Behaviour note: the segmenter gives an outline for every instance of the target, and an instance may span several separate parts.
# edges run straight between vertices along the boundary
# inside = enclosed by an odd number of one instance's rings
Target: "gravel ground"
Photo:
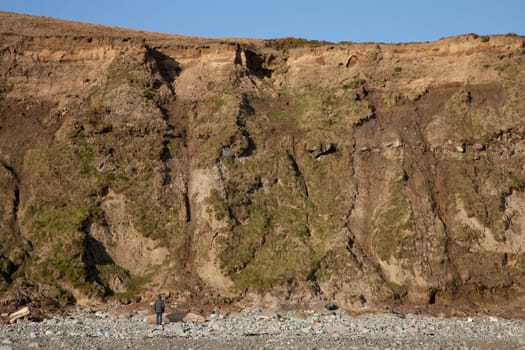
[[[354,317],[338,311],[327,314],[298,315],[292,312],[279,314],[255,308],[231,315],[214,313],[201,323],[174,322],[160,326],[145,324],[146,311],[116,315],[109,312],[78,312],[65,317],[55,317],[39,322],[19,321],[12,325],[0,325],[0,350],[29,349],[243,349],[525,349],[525,321],[487,316],[480,316],[461,318],[443,318],[417,315],[367,314]]]

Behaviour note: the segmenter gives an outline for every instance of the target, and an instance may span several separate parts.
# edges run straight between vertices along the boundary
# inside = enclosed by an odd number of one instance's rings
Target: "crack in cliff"
[[[169,111],[165,106],[175,101],[175,94],[172,88],[172,98],[161,102],[157,102],[157,107],[160,111],[164,120],[166,123],[168,132],[162,135],[162,148],[160,153],[159,158],[163,165],[162,176],[163,176],[162,185],[167,186],[171,184],[172,180],[172,171],[168,163],[173,159],[169,146],[171,142],[175,137],[173,133],[175,129],[174,125],[170,123],[170,115]]]
[[[169,106],[175,102],[176,98],[176,93],[173,84],[182,71],[178,62],[171,57],[152,47],[145,45],[146,54],[145,55],[145,63],[153,77],[158,73],[161,79],[155,79],[152,88],[158,90],[164,85],[168,88],[169,93],[163,95],[161,94],[156,101],[156,105],[167,125],[168,132],[163,135],[162,148],[159,158],[163,165],[163,186],[167,186],[171,184],[172,180],[172,170],[168,164],[173,159],[169,146],[171,140],[176,137],[173,134],[175,127],[170,121],[171,118]]]
[[[242,93],[240,98],[239,107],[238,105],[239,110],[237,114],[235,124],[236,122],[237,131],[240,135],[240,138],[244,138],[245,143],[241,141],[238,147],[241,149],[236,152],[238,157],[246,157],[251,155],[256,148],[256,145],[251,137],[249,132],[246,127],[247,119],[255,115],[255,109],[251,105],[249,101],[248,97],[246,93]],[[231,140],[234,142],[237,140]]]
[[[267,61],[265,57],[256,52],[256,50],[241,46],[242,45],[238,44],[237,45],[234,63],[239,65],[243,64],[243,54],[244,56],[244,62],[245,66],[250,74],[254,75],[258,78],[262,79],[267,78],[271,78],[273,70],[269,69],[265,67]]]
[[[294,156],[289,152],[287,152],[287,156],[290,161],[296,177],[300,179],[301,179],[303,186],[303,190],[307,199],[309,196],[309,192],[307,183],[305,178]]]
[[[345,219],[344,227],[347,232],[347,243],[346,248],[349,253],[352,257],[358,264],[360,270],[362,269],[365,258],[365,254],[360,245],[356,244],[356,238],[350,224],[350,220],[357,201],[359,197],[359,183],[355,166],[356,148],[356,138],[354,133],[352,137],[352,145],[349,164],[351,170],[351,174],[354,178],[354,191],[352,197],[352,201],[349,209]],[[359,125],[354,126],[359,128]]]
[[[103,243],[91,235],[91,228],[95,220],[91,214],[83,222],[81,226],[81,231],[84,235],[82,243],[82,249],[83,247],[81,258],[86,274],[86,279],[90,282],[97,282],[104,287],[104,293],[111,293],[113,292],[110,287],[105,284],[101,275],[100,265],[114,265],[115,262],[106,249]]]
[[[234,225],[238,225],[240,222],[235,216],[231,207],[229,204],[229,195],[226,189],[225,182],[226,184],[226,178],[221,159],[217,157],[215,162],[220,181],[222,185],[221,187],[222,191],[222,196],[226,202],[226,207],[228,215],[228,219],[231,224],[233,222]]]
[[[181,66],[175,59],[164,53],[158,48],[145,45],[146,52],[145,62],[154,80],[152,88],[158,91],[157,97],[155,102],[166,124],[166,131],[162,136],[162,147],[158,158],[162,164],[161,174],[162,178],[162,185],[169,192],[178,191],[178,198],[180,209],[179,217],[184,224],[183,230],[184,234],[180,254],[184,269],[191,270],[194,263],[194,242],[192,220],[194,215],[189,191],[190,173],[188,142],[188,129],[192,126],[185,123],[185,119],[178,116],[177,94],[174,85],[175,81],[182,72]],[[176,144],[182,146],[177,148]]]
[[[183,195],[182,193],[185,210],[185,222],[187,223],[191,222],[192,218],[191,209],[191,205],[190,200],[188,194],[189,193],[187,177],[184,182],[184,191]]]
[[[155,64],[152,68],[152,72],[158,72],[163,79],[166,83],[173,95],[176,95],[173,87],[173,83],[178,76],[180,75],[181,71],[180,64],[170,56],[166,55],[160,51],[145,44],[146,53],[146,58],[145,56],[146,63],[150,57],[154,60]],[[154,88],[159,88],[163,83],[159,82],[155,85],[154,83]]]
[[[420,150],[420,155],[413,154],[410,163],[412,167],[420,163],[419,169],[423,176],[431,210],[438,221],[441,225],[443,230],[442,244],[443,250],[443,256],[448,266],[452,267],[453,272],[457,277],[458,270],[450,258],[449,254],[451,233],[449,231],[444,215],[443,210],[439,201],[436,196],[439,191],[436,184],[436,180],[438,176],[437,172],[439,168],[439,162],[423,132],[424,128],[423,122],[425,117],[417,106],[417,102],[414,102],[415,126],[414,131],[418,142],[424,146]],[[425,253],[422,256],[424,266],[428,271],[428,276],[433,276],[435,272],[432,264]],[[437,291],[433,287],[429,292],[428,304],[434,303]],[[403,158],[403,169],[407,169],[408,164],[406,164],[407,158]],[[424,243],[425,238],[421,238]],[[414,207],[410,210],[414,211]],[[412,152],[416,152],[414,149]]]
[[[13,221],[14,228],[17,233],[20,232],[18,221],[19,222],[18,216],[20,201],[20,187],[19,183],[20,183],[17,173],[14,168],[3,161],[0,161],[0,163],[5,170],[11,175],[14,181],[13,198],[13,204],[12,202],[13,207],[12,211]]]
[[[173,159],[169,145],[174,137],[173,133],[167,133],[162,136],[162,147],[159,156],[159,161],[163,164],[162,171],[162,186],[169,186],[172,182],[172,170],[168,163]],[[158,106],[163,112],[163,117],[167,124],[168,130],[173,130],[174,126],[169,123],[169,114],[165,113],[163,109],[159,106]]]
[[[163,147],[161,151],[160,158],[160,159],[163,164],[163,176],[162,185],[164,186],[168,186],[171,182],[172,181],[171,174],[171,170],[169,166],[168,165],[168,161],[172,159],[172,156],[168,146],[169,145],[169,141],[168,139],[164,139],[163,143]]]
[[[420,122],[423,118],[418,107],[416,105],[415,110],[416,117],[415,124],[416,125],[415,132],[417,133],[418,139],[423,145],[422,155],[431,154],[430,164],[423,168],[430,172],[430,176],[425,176],[427,187],[427,189],[431,205],[431,208],[434,212],[436,216],[443,226],[445,235],[448,237],[447,227],[442,214],[440,206],[438,202],[435,197],[436,187],[434,179],[436,178],[436,174],[438,163],[434,153],[431,150],[429,143],[424,135],[423,131],[423,127]],[[428,159],[426,156],[422,159]]]
[[[355,235],[350,227],[350,222],[349,222],[356,204],[360,195],[360,191],[359,176],[357,176],[356,163],[356,159],[357,155],[356,152],[357,144],[356,131],[360,128],[365,124],[377,118],[375,105],[371,104],[368,98],[368,93],[365,97],[368,104],[368,108],[371,114],[365,117],[360,119],[355,123],[353,125],[352,141],[350,159],[349,165],[351,171],[351,175],[354,179],[354,191],[352,197],[352,202],[347,215],[345,219],[345,226],[348,231],[349,235],[349,239],[348,246],[350,251],[352,255],[355,255],[352,250],[354,246],[355,239]],[[357,261],[362,265],[362,262],[355,256]]]
[[[293,153],[287,152],[288,159],[290,160],[293,169],[296,177],[300,179],[302,184],[305,197],[305,205],[310,196],[308,186],[306,179],[297,162]],[[306,236],[311,238],[311,233],[310,214],[308,210],[306,210]],[[292,136],[292,146],[293,148],[292,152],[295,153],[295,143]]]
[[[377,117],[376,112],[376,107],[373,105],[369,104],[368,108],[369,114],[360,118],[356,121],[353,124],[354,128],[358,128],[369,122],[376,120]]]

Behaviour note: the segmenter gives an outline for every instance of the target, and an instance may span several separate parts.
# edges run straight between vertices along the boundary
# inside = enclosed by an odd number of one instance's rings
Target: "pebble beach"
[[[159,326],[145,322],[149,313],[145,310],[129,313],[116,314],[108,311],[77,311],[64,316],[48,318],[40,322],[18,320],[15,324],[0,325],[0,350],[31,349],[241,349],[525,349],[525,321],[491,316],[455,317],[440,317],[406,314],[367,314],[352,316],[338,310],[328,313],[297,316],[294,312],[279,313],[266,311],[259,308],[251,308],[235,314],[213,313],[199,322],[171,322]]]

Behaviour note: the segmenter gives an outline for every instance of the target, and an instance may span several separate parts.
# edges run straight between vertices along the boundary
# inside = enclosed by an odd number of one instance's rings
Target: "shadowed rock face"
[[[235,301],[301,305],[323,299],[349,309],[399,304],[491,307],[509,302],[524,308],[525,186],[525,72],[524,38],[515,36],[491,36],[488,41],[469,34],[432,43],[396,44],[329,44],[292,39],[274,40],[216,40],[147,33],[1,13],[0,86],[0,285],[2,305],[60,298],[57,290],[66,291],[63,300],[87,303],[167,292],[177,301],[219,303]],[[31,292],[18,299],[25,286],[31,286]]]

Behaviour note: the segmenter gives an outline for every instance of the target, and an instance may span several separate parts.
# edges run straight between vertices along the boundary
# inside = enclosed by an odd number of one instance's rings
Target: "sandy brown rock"
[[[512,301],[518,314],[525,308],[523,235],[525,172],[524,38],[513,35],[494,35],[487,38],[469,34],[427,43],[387,44],[325,43],[292,38],[271,40],[194,38],[103,27],[0,12],[0,288],[2,309],[55,302],[54,308],[76,302],[87,306],[107,302],[131,303],[164,294],[169,302],[187,305],[242,305],[257,303],[276,308],[280,306],[301,307],[331,303],[347,310],[380,310],[385,307],[491,309]]]
[[[8,315],[9,321],[10,324],[14,323],[19,319],[27,316],[30,315],[30,311],[28,307],[26,306]]]

